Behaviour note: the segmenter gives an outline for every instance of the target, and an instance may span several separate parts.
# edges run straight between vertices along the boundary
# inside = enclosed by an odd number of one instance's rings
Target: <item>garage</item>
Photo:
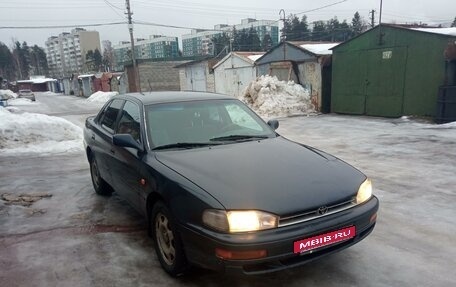
[[[449,76],[451,69],[450,61],[445,58],[444,52],[448,44],[456,40],[456,28],[411,28],[389,25],[380,25],[348,41],[333,48],[333,58],[331,111],[338,113],[390,117],[399,117],[405,115],[424,116],[435,117],[437,111],[439,88],[443,86],[454,85],[454,80]]]

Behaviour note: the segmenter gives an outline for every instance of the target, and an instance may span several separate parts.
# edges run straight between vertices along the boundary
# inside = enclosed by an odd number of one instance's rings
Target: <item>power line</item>
[[[111,7],[122,11],[125,9],[123,8],[119,8],[121,7],[116,6],[107,0],[102,0]]]
[[[295,15],[298,15],[307,13],[319,10],[336,5],[340,4],[349,0],[341,0],[343,1],[334,2],[334,3],[323,6],[309,10],[297,13],[293,14]]]
[[[123,18],[125,17],[116,10],[116,9],[124,11],[123,10],[123,9],[116,6],[112,4],[107,0],[103,0],[111,9],[112,10],[119,16],[122,18]]]
[[[39,26],[0,26],[0,29],[47,29],[64,28],[85,27],[105,26],[118,25],[125,24],[125,22],[112,22],[110,23],[96,23],[92,24],[72,25],[59,25]]]

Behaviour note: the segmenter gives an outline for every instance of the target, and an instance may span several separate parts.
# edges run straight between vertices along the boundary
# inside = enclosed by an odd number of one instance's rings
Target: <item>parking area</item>
[[[288,138],[328,152],[357,167],[373,180],[375,194],[381,200],[377,226],[372,234],[359,244],[341,252],[295,269],[261,276],[233,276],[196,269],[189,275],[176,279],[171,278],[162,270],[154,252],[151,240],[147,235],[144,220],[118,196],[102,197],[95,194],[91,185],[89,167],[83,150],[48,155],[34,154],[10,155],[0,154],[0,286],[245,286],[456,286],[455,262],[456,254],[456,211],[454,207],[456,200],[456,124],[438,125],[408,118],[392,119],[335,115],[320,116],[281,118],[278,132]],[[96,110],[93,106],[85,106],[82,99],[73,97],[43,96],[37,95],[37,104],[18,108],[31,111],[54,114],[67,119],[82,127],[85,117]]]

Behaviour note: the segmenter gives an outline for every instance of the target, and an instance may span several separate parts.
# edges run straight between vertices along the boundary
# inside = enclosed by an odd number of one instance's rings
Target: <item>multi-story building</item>
[[[178,37],[170,37],[159,35],[152,35],[147,39],[136,39],[135,44],[135,58],[144,60],[147,59],[170,59],[179,57],[179,52]],[[124,63],[131,61],[131,43],[127,41],[122,41],[117,45],[113,47],[116,66],[115,64],[115,70],[122,70]]]
[[[241,24],[230,26],[223,24],[215,25],[213,30],[205,30],[195,29],[191,31],[191,34],[182,35],[183,56],[194,56],[213,55],[213,47],[212,38],[218,35],[225,33],[230,34],[233,30],[233,26],[237,31],[246,30],[253,28],[257,33],[261,42],[265,35],[269,34],[272,40],[272,44],[275,45],[279,43],[279,27],[277,21],[267,20],[258,20],[250,18],[242,19]]]
[[[86,55],[89,50],[95,51],[97,48],[101,53],[99,32],[95,31],[87,31],[81,28],[75,28],[70,33],[66,32],[62,33],[58,36],[51,36],[46,42],[46,54],[50,72],[53,77],[60,77],[67,76],[73,73],[78,73],[83,72],[85,64]]]

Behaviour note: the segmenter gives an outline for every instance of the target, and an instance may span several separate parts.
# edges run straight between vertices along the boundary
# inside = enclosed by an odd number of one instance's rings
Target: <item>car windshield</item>
[[[275,132],[253,112],[241,102],[237,100],[203,100],[201,101],[193,101],[173,103],[167,103],[150,105],[146,107],[146,117],[148,133],[152,149],[162,150],[169,148],[192,148],[229,143],[267,138],[276,136]]]

